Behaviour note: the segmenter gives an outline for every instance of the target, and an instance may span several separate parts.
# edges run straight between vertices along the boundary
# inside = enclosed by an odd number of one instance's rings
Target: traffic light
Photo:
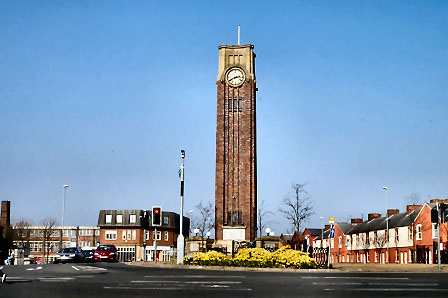
[[[435,208],[431,209],[431,222],[433,223],[437,223],[438,221],[438,210],[434,207]]]
[[[142,228],[147,229],[149,228],[149,211],[145,210],[144,210],[142,214],[140,216],[140,224]]]
[[[442,223],[448,222],[448,204],[442,203],[440,205],[441,215],[441,219]]]
[[[162,220],[162,211],[161,207],[152,207],[152,226],[161,226]]]

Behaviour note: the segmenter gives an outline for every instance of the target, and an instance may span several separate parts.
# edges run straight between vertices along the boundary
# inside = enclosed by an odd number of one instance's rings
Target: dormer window
[[[120,214],[117,214],[116,217],[116,222],[117,224],[121,224],[122,222],[122,217],[124,217]]]
[[[111,214],[107,214],[106,217],[106,221],[105,219],[106,224],[111,224],[112,222],[112,215]]]

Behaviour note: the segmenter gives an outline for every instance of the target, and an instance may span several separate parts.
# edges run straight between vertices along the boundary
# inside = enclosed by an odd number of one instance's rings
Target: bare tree
[[[264,201],[265,203],[264,199],[259,206],[257,215],[258,223],[259,237],[261,237],[263,231],[266,226],[266,225],[270,223],[270,220],[266,220],[265,222],[266,217],[270,216],[274,213],[271,211],[265,210],[264,207]]]
[[[359,246],[361,246],[363,249],[366,257],[367,259],[367,253],[370,247],[370,239],[368,233],[368,232],[366,233],[360,233],[359,236],[358,240]],[[362,264],[362,259],[361,262]],[[367,260],[366,262],[368,262]]]
[[[19,219],[14,226],[14,235],[13,240],[17,243],[23,247],[25,247],[29,248],[30,234],[29,228],[31,224],[28,220],[24,219]]]
[[[379,259],[380,257],[379,263],[381,259],[381,253],[383,249],[387,242],[386,232],[385,230],[384,234],[377,234],[379,233],[375,232],[375,237],[373,243],[375,247],[375,251],[377,252]]]
[[[412,191],[409,195],[405,196],[406,203],[410,205],[416,205],[421,204],[422,200],[420,194],[416,192]]]
[[[292,187],[294,194],[293,199],[289,196],[285,197],[283,201],[286,209],[278,209],[286,218],[292,225],[297,233],[299,235],[301,224],[304,222],[313,214],[310,199],[307,195],[307,191],[304,189],[305,184],[293,184]]]
[[[212,203],[210,201],[203,204],[202,201],[196,206],[197,212],[198,210],[198,215],[193,217],[192,226],[194,228],[199,230],[199,235],[200,235],[202,240],[203,240],[205,235],[209,232],[215,227],[214,214],[214,207]],[[203,245],[201,240],[201,250]]]
[[[43,240],[43,244],[44,260],[46,256],[46,261],[48,264],[49,257],[49,253],[51,249],[51,238],[56,235],[57,231],[54,227],[56,223],[56,219],[49,217],[42,220],[42,226],[43,228],[42,232]]]

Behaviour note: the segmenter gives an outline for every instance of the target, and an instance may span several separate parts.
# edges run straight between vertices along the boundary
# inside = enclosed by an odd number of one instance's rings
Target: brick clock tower
[[[217,82],[217,121],[216,144],[216,169],[215,192],[215,236],[217,240],[254,240],[256,235],[257,219],[257,178],[256,155],[256,104],[255,55],[253,51],[254,46],[249,44],[243,45],[219,45],[219,66]]]

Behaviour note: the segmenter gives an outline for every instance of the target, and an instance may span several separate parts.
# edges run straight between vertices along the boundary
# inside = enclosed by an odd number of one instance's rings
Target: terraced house
[[[431,222],[431,210],[441,203],[448,203],[448,200],[433,200],[423,205],[407,205],[406,212],[400,213],[398,209],[388,209],[385,217],[377,213],[370,213],[367,220],[352,219],[350,223],[338,222],[334,225],[334,237],[329,241],[330,230],[327,226],[323,236],[317,237],[313,242],[314,247],[327,247],[331,244],[330,258],[332,263],[348,262],[367,263],[398,263],[402,264],[413,263],[420,263],[433,264],[437,263],[437,225]],[[448,263],[448,223],[440,221],[440,236],[441,258],[443,263]]]

